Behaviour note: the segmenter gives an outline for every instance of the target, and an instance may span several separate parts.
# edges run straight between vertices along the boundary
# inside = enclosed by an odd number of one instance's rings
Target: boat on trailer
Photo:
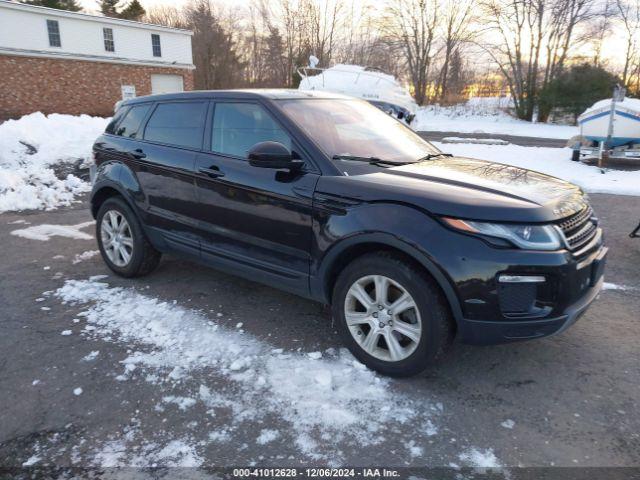
[[[409,124],[415,116],[418,106],[406,88],[401,85],[393,76],[374,69],[356,65],[339,64],[329,68],[317,68],[313,66],[297,68],[301,79],[299,90],[316,90],[343,94],[366,100],[384,111]]]
[[[587,160],[599,157],[604,149],[609,151],[609,160],[619,160],[636,162],[640,163],[640,99],[626,98],[613,102],[613,98],[597,102],[578,117],[578,122],[580,126],[580,134],[587,144],[580,149],[580,159]]]

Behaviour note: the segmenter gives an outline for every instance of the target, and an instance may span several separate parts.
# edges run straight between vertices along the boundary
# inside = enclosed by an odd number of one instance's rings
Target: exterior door
[[[247,160],[247,151],[258,142],[275,141],[282,143],[294,152],[299,153],[299,149],[289,135],[261,103],[225,101],[216,103],[210,118],[210,126],[205,143],[207,153],[201,153],[197,159],[196,195],[199,206],[197,213],[201,224],[203,258],[231,271],[298,293],[307,294],[308,288],[312,218],[312,195],[319,176],[310,169],[299,173],[251,166]]]
[[[184,89],[183,77],[181,75],[163,74],[152,74],[151,77],[152,94],[160,94],[182,92]]]
[[[154,229],[156,234],[161,235],[164,241],[176,249],[199,255],[199,239],[197,221],[194,217],[194,212],[197,208],[194,189],[196,157],[201,148],[207,109],[209,105],[207,101],[182,101],[176,102],[158,103],[149,118],[144,129],[144,141],[139,142],[137,151],[131,153],[139,158],[137,176],[147,201],[147,218],[145,223]]]

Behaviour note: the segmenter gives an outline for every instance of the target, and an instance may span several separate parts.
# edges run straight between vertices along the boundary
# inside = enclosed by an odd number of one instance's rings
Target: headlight
[[[540,250],[557,250],[561,248],[563,244],[560,234],[554,225],[522,225],[480,222],[443,217],[444,222],[455,229],[470,233],[507,240],[518,247],[523,249]]]

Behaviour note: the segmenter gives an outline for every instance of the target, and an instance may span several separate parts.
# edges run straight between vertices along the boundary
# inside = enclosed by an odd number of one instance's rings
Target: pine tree
[[[117,9],[117,5],[119,2],[119,0],[99,0],[98,2],[101,12],[104,16],[117,18],[119,15]]]
[[[75,12],[81,11],[82,7],[78,4],[77,0],[21,0],[21,2],[30,5],[41,6],[51,8],[70,11]]]
[[[552,81],[541,91],[539,101],[541,108],[546,108],[550,113],[555,107],[567,114],[571,114],[575,121],[580,114],[597,100],[610,97],[613,86],[621,80],[603,68],[587,64],[578,64],[565,71]]]
[[[146,13],[145,9],[138,0],[132,0],[125,8],[121,10],[118,16],[123,19],[131,20],[140,21]]]

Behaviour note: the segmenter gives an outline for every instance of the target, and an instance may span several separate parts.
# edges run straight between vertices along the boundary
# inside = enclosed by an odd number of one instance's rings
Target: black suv
[[[606,251],[600,227],[581,189],[565,181],[516,167],[444,154],[398,121],[364,101],[333,95],[282,90],[206,91],[143,97],[124,102],[94,146],[92,213],[97,220],[97,240],[104,260],[115,273],[127,277],[147,274],[157,266],[162,253],[178,253],[228,272],[331,305],[344,341],[357,358],[372,368],[391,375],[409,375],[419,371],[442,354],[455,336],[467,343],[486,344],[543,337],[567,329],[588,306],[601,289]]]

